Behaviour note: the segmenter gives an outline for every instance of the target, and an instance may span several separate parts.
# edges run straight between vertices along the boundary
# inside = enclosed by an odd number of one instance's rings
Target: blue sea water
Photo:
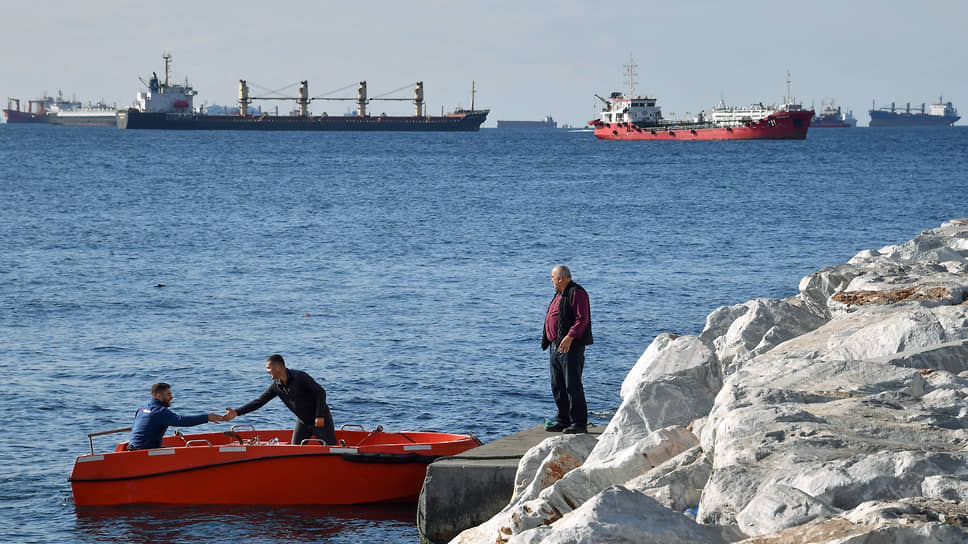
[[[414,507],[290,508],[246,507],[75,509],[67,479],[75,456],[88,451],[87,433],[127,426],[155,381],[172,383],[177,413],[216,411],[252,400],[268,385],[263,363],[270,353],[282,353],[292,367],[307,370],[327,389],[336,424],[382,425],[391,430],[470,431],[487,441],[539,423],[555,413],[547,379],[547,358],[539,346],[541,321],[552,293],[550,267],[566,262],[591,298],[596,343],[588,349],[584,381],[593,423],[605,424],[619,404],[619,384],[644,349],[658,333],[698,334],[707,314],[719,306],[795,294],[801,277],[867,249],[902,242],[965,212],[968,129],[812,129],[806,141],[603,143],[587,132],[486,130],[465,134],[333,134],[125,131],[103,128],[1,125],[0,147],[0,358],[6,370],[0,389],[0,539],[19,542],[417,542]],[[236,421],[261,428],[292,427],[293,416],[277,401]],[[94,439],[97,450],[113,448],[115,436]]]

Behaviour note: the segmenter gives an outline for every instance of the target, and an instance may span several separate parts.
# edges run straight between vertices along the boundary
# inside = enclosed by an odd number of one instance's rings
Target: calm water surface
[[[539,335],[543,313],[552,294],[550,266],[566,262],[590,295],[597,343],[588,349],[585,382],[592,423],[605,424],[619,403],[619,384],[642,351],[658,333],[696,334],[713,308],[757,298],[795,295],[800,277],[848,259],[860,250],[902,242],[951,218],[968,216],[962,197],[968,172],[967,129],[815,129],[801,142],[600,143],[587,133],[485,130],[470,134],[317,134],[119,131],[115,129],[1,125],[0,138],[0,358],[8,372],[0,387],[0,539],[22,542],[417,542],[413,507],[289,508],[75,509],[67,480],[74,457],[86,451],[89,432],[127,426],[156,380],[172,383],[177,412],[219,411],[251,400],[269,384],[262,363],[270,353],[283,353],[291,367],[308,370],[327,388],[336,424],[382,425],[391,430],[471,431],[487,441],[541,422],[554,412]],[[263,428],[292,426],[293,416],[276,401],[236,422]],[[113,447],[111,436],[94,443],[100,450]]]

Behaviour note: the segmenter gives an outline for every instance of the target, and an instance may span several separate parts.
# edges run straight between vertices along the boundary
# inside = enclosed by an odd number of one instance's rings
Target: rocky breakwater
[[[907,243],[859,253],[846,264],[823,269],[801,280],[798,295],[783,299],[759,299],[713,311],[700,336],[659,335],[643,353],[622,384],[620,407],[599,440],[583,435],[549,437],[520,460],[512,502],[488,522],[460,533],[451,543],[791,543],[968,543],[968,269],[968,220],[954,220],[922,233]]]

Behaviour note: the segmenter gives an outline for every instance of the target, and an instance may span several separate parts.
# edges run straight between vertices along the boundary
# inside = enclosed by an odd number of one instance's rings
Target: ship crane
[[[355,98],[349,97],[334,97],[325,95],[309,98],[308,81],[303,81],[299,83],[298,97],[282,97],[278,96],[260,97],[250,97],[248,83],[244,80],[239,81],[239,95],[240,113],[243,117],[248,115],[248,105],[255,100],[295,100],[300,108],[300,116],[309,116],[308,106],[311,101],[316,100],[341,101],[356,101],[358,105],[358,116],[363,117],[367,115],[366,107],[369,102],[374,100],[393,101],[413,101],[415,105],[415,116],[423,116],[424,103],[423,96],[423,82],[416,82],[413,98],[407,98],[385,97],[386,94],[392,94],[406,88],[406,86],[370,99],[367,94],[367,85],[365,80],[359,82],[357,95]],[[348,89],[351,85],[326,94],[332,94]],[[268,93],[273,94],[293,86],[291,85]]]

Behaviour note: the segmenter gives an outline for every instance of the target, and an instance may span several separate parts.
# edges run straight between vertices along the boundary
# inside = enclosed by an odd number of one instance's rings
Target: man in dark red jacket
[[[283,402],[298,418],[292,434],[291,444],[300,445],[302,441],[314,435],[329,445],[337,445],[333,419],[326,401],[326,392],[310,375],[303,371],[287,368],[281,354],[270,355],[266,362],[266,369],[273,381],[265,392],[256,399],[237,409],[228,408],[223,418],[227,421],[258,409],[274,398],[279,397]]]
[[[558,265],[552,268],[551,279],[556,291],[547,311],[542,334],[542,350],[550,348],[551,385],[557,408],[556,421],[546,426],[546,431],[573,434],[587,432],[587,406],[581,379],[585,360],[584,356],[585,346],[593,343],[589,298],[586,291],[571,279],[571,273],[567,266]]]

